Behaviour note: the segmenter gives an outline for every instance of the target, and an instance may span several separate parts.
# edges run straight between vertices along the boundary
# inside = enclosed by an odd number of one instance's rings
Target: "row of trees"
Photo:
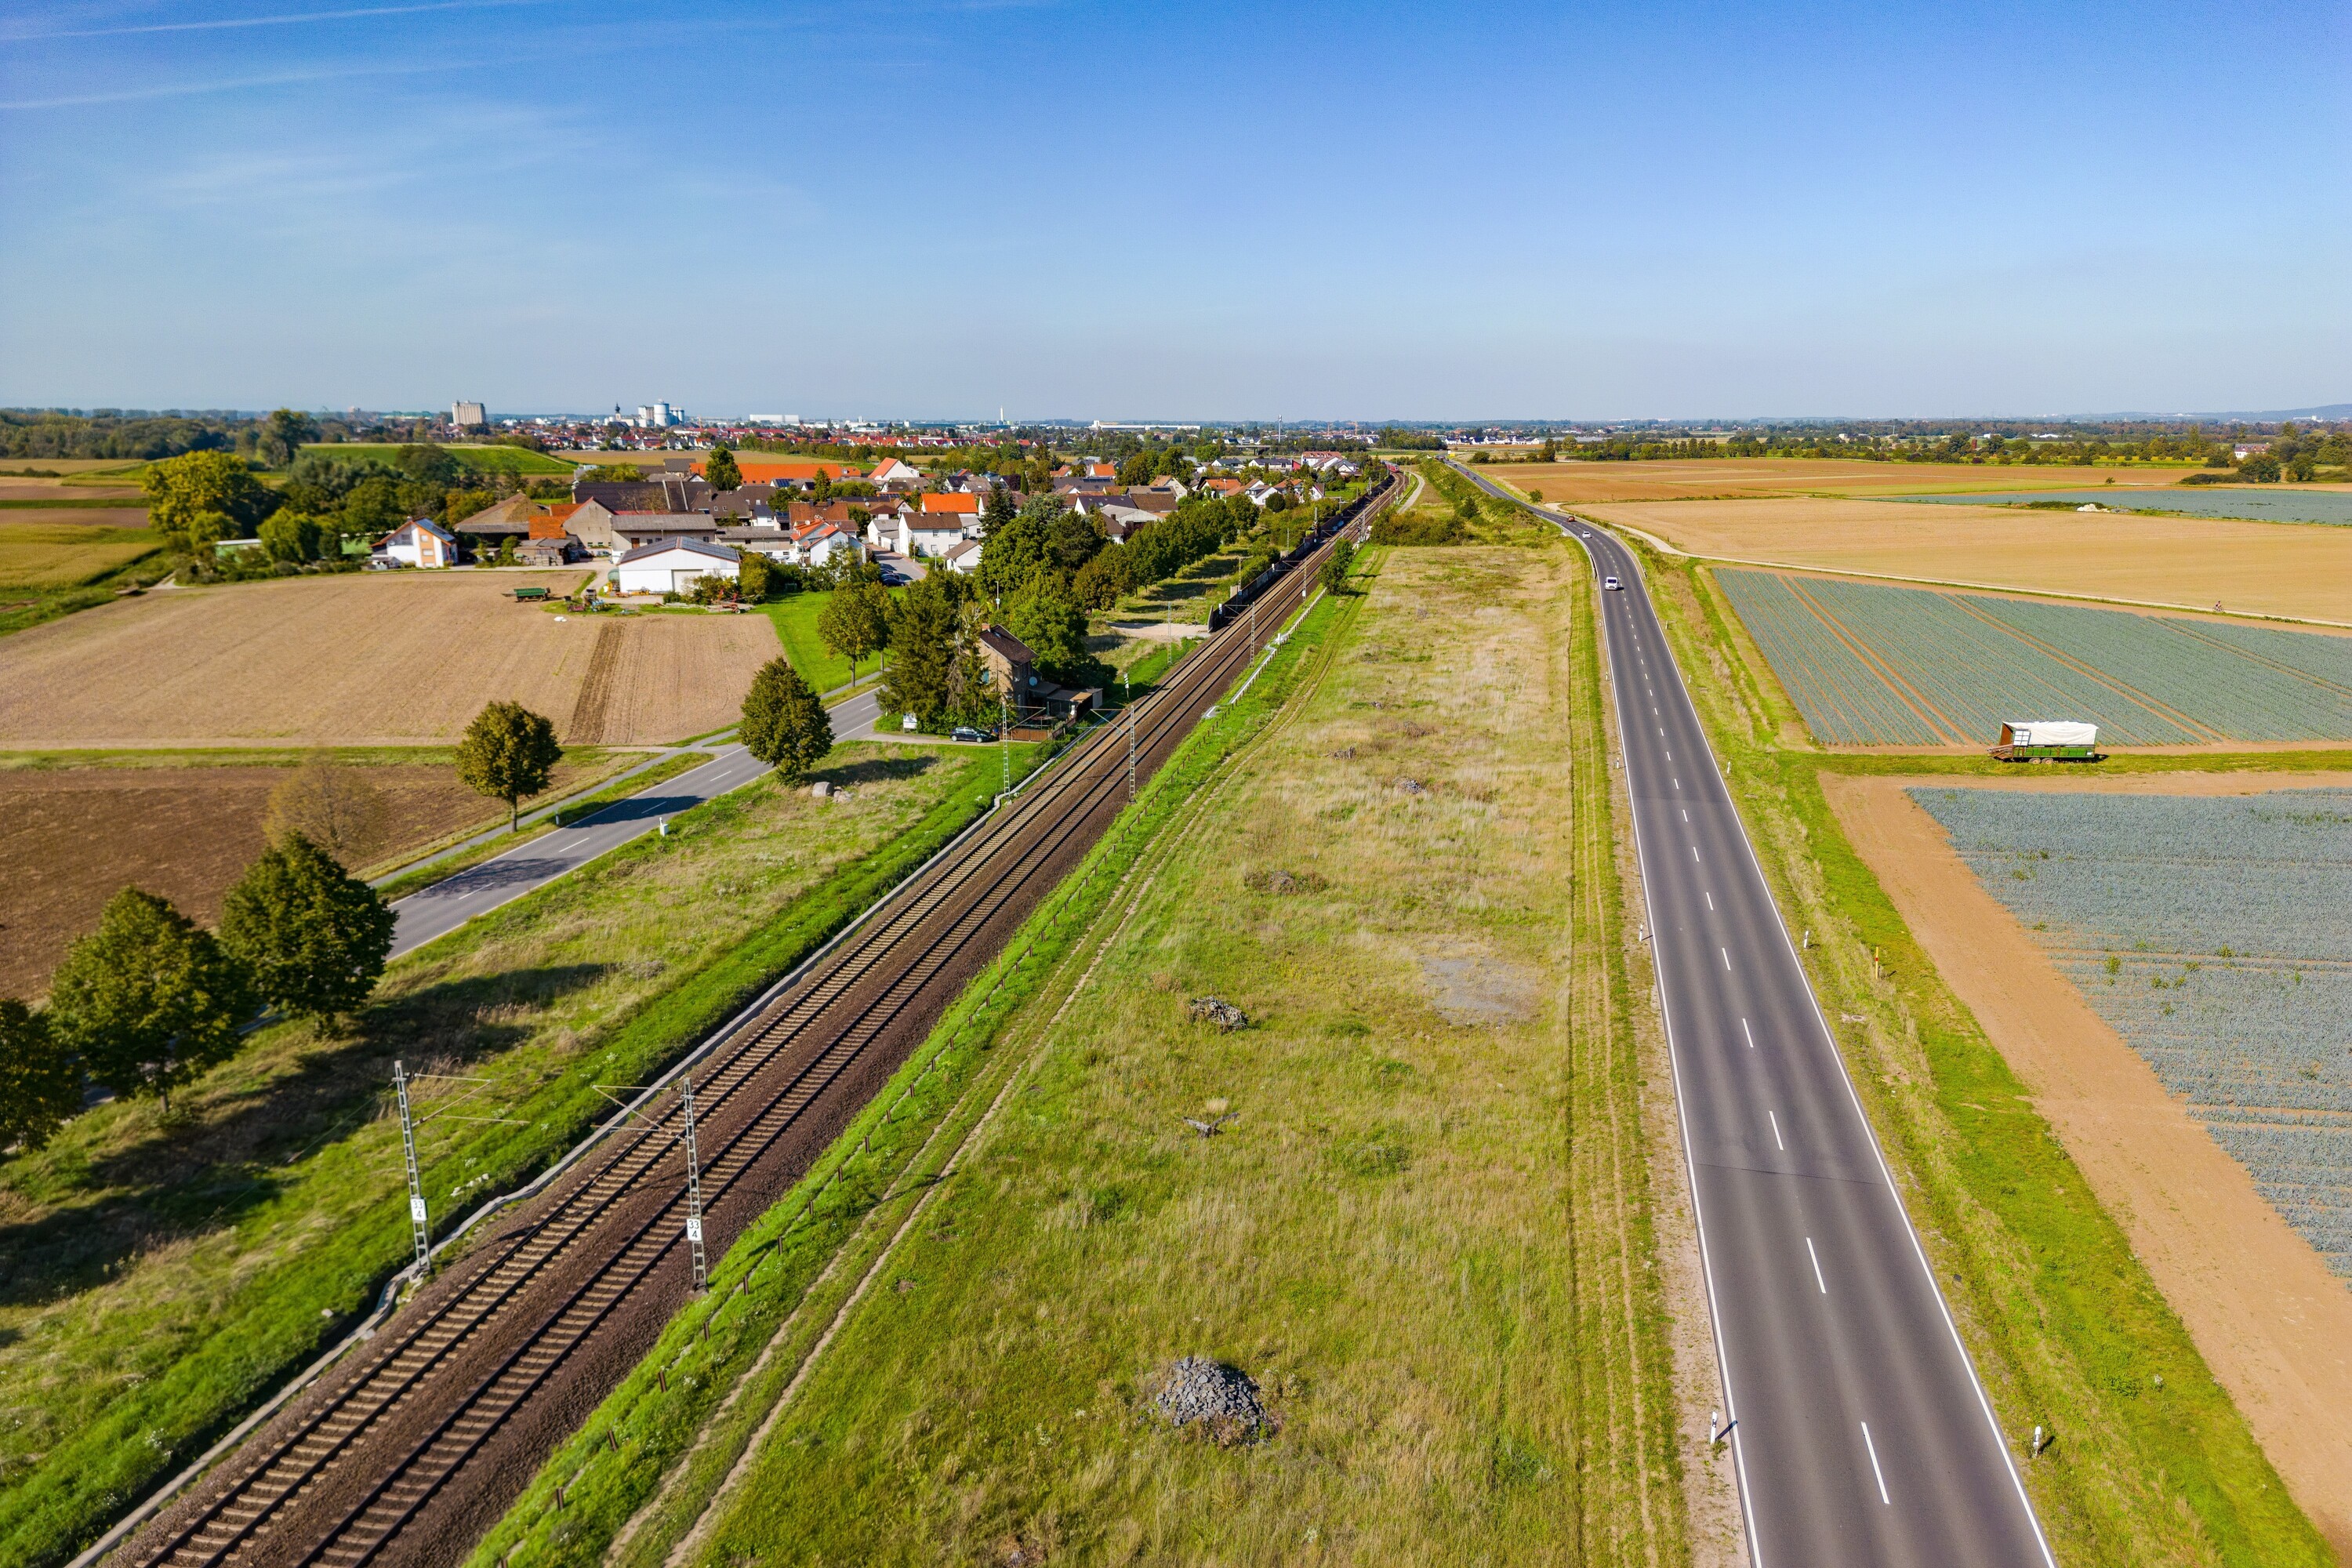
[[[259,537],[271,559],[295,563],[340,557],[344,539],[376,539],[413,516],[435,517],[452,526],[495,502],[499,488],[513,489],[511,477],[474,475],[444,447],[415,444],[400,448],[390,463],[372,457],[346,457],[316,448],[293,455],[282,488],[263,485],[248,460],[224,450],[200,450],[152,464],[142,475],[152,525],[182,551],[201,554],[220,540]]]
[[[376,889],[347,872],[344,858],[373,844],[381,808],[373,792],[344,770],[319,761],[298,770],[271,794],[268,846],[226,896],[217,930],[206,931],[159,895],[127,886],[107,903],[96,929],[72,945],[52,976],[45,1007],[0,997],[0,1147],[37,1148],[84,1104],[89,1082],[124,1097],[159,1096],[168,1112],[173,1091],[234,1055],[260,1008],[330,1025],[362,1006],[383,974],[394,938],[396,918]],[[457,752],[458,776],[478,793],[507,801],[515,826],[520,801],[547,790],[562,754],[551,721],[517,703],[491,703],[470,724]]]
[[[172,1091],[234,1055],[258,1006],[329,1024],[363,1004],[383,972],[394,937],[394,917],[375,889],[351,876],[327,850],[299,832],[288,834],[264,851],[226,897],[218,931],[205,931],[158,895],[126,887],[106,904],[96,930],[73,944],[53,976],[46,1008],[0,998],[0,1144],[37,1149],[81,1107],[91,1080],[124,1098],[160,1096],[168,1114]]]

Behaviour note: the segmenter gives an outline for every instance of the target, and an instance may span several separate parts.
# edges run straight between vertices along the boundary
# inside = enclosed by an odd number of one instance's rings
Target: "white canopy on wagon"
[[[2088,746],[2096,744],[2097,726],[2089,722],[2059,721],[2014,721],[2003,722],[2000,742],[2003,745],[2028,746]]]

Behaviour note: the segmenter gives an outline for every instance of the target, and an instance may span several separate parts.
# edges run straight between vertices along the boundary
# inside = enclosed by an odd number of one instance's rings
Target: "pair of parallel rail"
[[[470,1261],[395,1319],[358,1358],[271,1425],[182,1503],[129,1542],[114,1560],[141,1568],[207,1568],[226,1563],[316,1563],[354,1568],[377,1561],[532,1400],[548,1396],[598,1334],[648,1288],[683,1278],[667,1261],[686,1244],[684,1181],[667,1194],[652,1178],[675,1147],[670,1112],[655,1118],[550,1191],[477,1248]],[[1255,626],[1273,626],[1306,600],[1318,552],[1394,495],[1392,478],[1330,525],[1275,581],[1254,584],[1259,615],[1215,634],[1172,669],[1160,689],[1086,738],[1040,782],[966,842],[963,854],[923,871],[805,979],[718,1045],[694,1086],[704,1153],[704,1213],[731,1207],[746,1223],[798,1177],[765,1157],[813,1121],[842,1121],[854,1070],[895,1044],[909,1048],[943,1008],[956,973],[978,967],[988,935],[1007,931],[1116,813],[1128,789],[1130,723],[1134,754],[1155,769],[1259,651]],[[457,1556],[444,1541],[430,1557]]]

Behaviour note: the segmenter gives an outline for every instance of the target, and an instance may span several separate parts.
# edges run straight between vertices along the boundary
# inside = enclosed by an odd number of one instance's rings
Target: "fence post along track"
[[[1121,739],[1098,725],[730,1024],[684,1057],[661,1083],[692,1071],[698,1159],[693,1192],[646,1182],[667,1141],[611,1137],[618,1117],[513,1199],[467,1222],[483,1238],[224,1463],[131,1540],[121,1563],[183,1568],[222,1563],[438,1563],[475,1538],[570,1430],[571,1413],[600,1398],[653,1343],[670,1314],[692,1298],[689,1268],[662,1267],[688,1240],[690,1215],[720,1251],[789,1190],[923,1038],[944,1007],[1119,813],[1126,795]],[[1248,639],[1216,628],[1130,710],[1139,770],[1156,771],[1210,705],[1255,662]],[[1237,595],[1225,623],[1259,600],[1276,619],[1304,602],[1312,573],[1296,572],[1342,527],[1394,495],[1392,474]],[[86,1557],[123,1539],[131,1520]]]

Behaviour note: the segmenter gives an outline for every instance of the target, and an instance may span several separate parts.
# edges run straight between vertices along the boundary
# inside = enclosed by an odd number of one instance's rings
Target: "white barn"
[[[652,541],[622,555],[612,573],[615,586],[623,593],[689,593],[702,576],[719,576],[731,582],[739,578],[740,555],[734,549],[684,538]]]

